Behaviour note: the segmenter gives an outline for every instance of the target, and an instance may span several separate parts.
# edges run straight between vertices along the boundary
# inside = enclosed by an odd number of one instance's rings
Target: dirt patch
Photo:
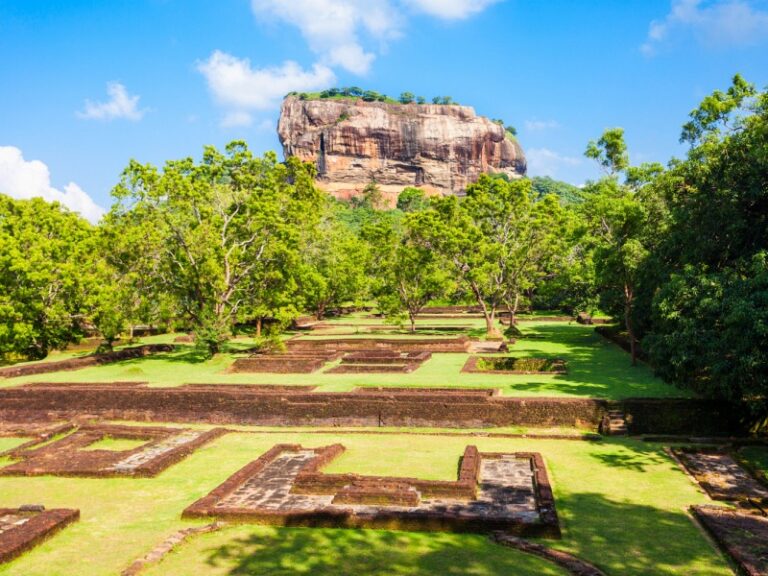
[[[354,474],[324,474],[321,469],[344,451],[343,445],[335,445],[312,449],[282,444],[276,446],[232,476],[209,494],[188,507],[182,515],[187,518],[211,517],[288,526],[313,526],[485,532],[492,530],[503,530],[537,537],[560,537],[560,530],[551,489],[541,455],[534,453],[481,453],[473,446],[468,446],[461,460],[457,481],[452,482],[423,480],[408,478],[362,476]]]

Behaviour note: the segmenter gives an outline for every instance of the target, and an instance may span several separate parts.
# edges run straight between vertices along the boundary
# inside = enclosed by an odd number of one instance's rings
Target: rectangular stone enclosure
[[[79,511],[70,509],[58,509],[46,510],[41,506],[27,506],[15,509],[0,508],[0,564],[12,560],[33,547],[63,527],[79,518]]]
[[[172,428],[111,425],[94,425],[81,427],[71,434],[42,446],[14,452],[20,460],[0,469],[0,476],[24,476],[47,475],[93,477],[116,476],[153,476],[182,459],[199,447],[226,432],[226,429],[198,430]],[[105,439],[143,441],[143,445],[126,450],[90,449],[92,445]]]
[[[353,474],[324,474],[321,469],[345,450],[340,444],[318,448],[305,448],[299,445],[279,444],[237,472],[210,493],[187,508],[182,515],[186,518],[214,517],[235,521],[287,526],[378,528],[399,530],[485,532],[501,530],[528,537],[560,537],[560,529],[551,489],[542,457],[537,453],[480,453],[475,446],[468,446],[461,460],[457,481],[432,481],[409,478],[364,476]]]

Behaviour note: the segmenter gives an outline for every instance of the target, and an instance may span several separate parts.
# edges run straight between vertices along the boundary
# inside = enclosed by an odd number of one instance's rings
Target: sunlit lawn
[[[597,564],[612,575],[726,575],[730,572],[686,514],[687,506],[708,501],[658,446],[625,439],[598,442],[426,436],[420,435],[313,434],[288,432],[278,434],[236,432],[218,439],[152,479],[88,479],[48,477],[0,478],[0,507],[40,502],[49,507],[79,507],[82,521],[69,527],[22,558],[0,568],[0,574],[21,576],[114,575],[180,528],[201,523],[180,520],[181,510],[276,443],[287,442],[313,447],[342,442],[348,450],[328,467],[329,471],[420,477],[427,479],[454,479],[458,460],[467,444],[475,444],[483,451],[540,451],[544,456],[552,479],[564,532],[563,540],[549,542]],[[562,574],[541,561],[492,545],[484,536],[320,529],[282,529],[252,526],[234,526],[212,534],[194,538],[146,574],[179,576],[308,574],[317,575],[357,574],[386,575],[436,574],[492,576]]]
[[[646,365],[630,366],[628,355],[618,347],[594,333],[594,328],[573,323],[527,322],[520,325],[523,331],[538,338],[518,340],[511,348],[510,355],[559,357],[568,361],[567,375],[524,375],[470,374],[460,372],[467,358],[466,354],[434,354],[432,358],[410,374],[328,374],[321,371],[310,374],[237,374],[226,371],[236,357],[230,353],[221,354],[209,360],[191,345],[180,345],[177,352],[74,371],[0,380],[0,386],[11,386],[26,382],[81,382],[146,381],[155,386],[174,386],[186,383],[256,383],[317,385],[320,391],[345,391],[360,385],[424,387],[491,387],[501,389],[502,394],[516,396],[570,396],[618,399],[625,397],[660,397],[685,396],[685,392],[668,385],[654,376]],[[172,335],[144,339],[148,342],[173,341]],[[234,347],[244,348],[252,344],[248,339],[232,343]]]

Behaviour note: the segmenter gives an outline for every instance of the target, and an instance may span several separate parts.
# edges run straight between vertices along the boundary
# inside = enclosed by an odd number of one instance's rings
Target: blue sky
[[[662,161],[685,152],[678,143],[680,127],[701,98],[716,88],[725,88],[736,71],[762,88],[768,85],[768,0],[759,0],[261,0],[0,0],[0,191],[19,197],[37,195],[61,200],[94,220],[111,202],[109,193],[130,158],[161,165],[167,159],[199,155],[205,143],[220,146],[233,139],[245,139],[254,151],[279,150],[275,129],[280,99],[285,92],[356,84],[395,96],[406,90],[425,96],[448,95],[486,115],[516,126],[533,174],[547,174],[579,185],[598,172],[582,155],[587,142],[607,127],[624,126],[633,162]]]

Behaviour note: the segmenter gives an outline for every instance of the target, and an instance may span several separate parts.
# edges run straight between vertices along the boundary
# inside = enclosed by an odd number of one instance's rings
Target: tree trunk
[[[516,291],[513,307],[509,310],[510,314],[510,325],[514,325],[516,322],[516,314],[518,310],[519,306],[520,295]]]
[[[256,322],[256,336],[257,338],[261,337],[262,331],[262,319],[263,318],[259,317]]]
[[[410,332],[415,333],[416,328],[415,327],[415,314],[414,314],[409,311],[410,328]]]
[[[634,367],[637,363],[637,357],[636,342],[631,319],[632,311],[633,292],[631,286],[625,284],[624,288],[625,296],[625,328],[626,326],[629,341],[631,358],[631,363]]]

